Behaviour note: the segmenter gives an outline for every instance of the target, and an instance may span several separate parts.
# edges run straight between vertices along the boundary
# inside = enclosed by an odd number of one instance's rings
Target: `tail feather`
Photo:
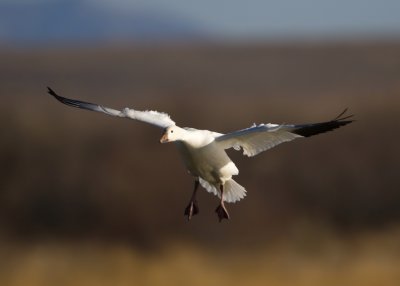
[[[246,191],[244,187],[240,185],[232,179],[229,180],[224,183],[224,202],[230,203],[234,203],[241,200],[242,199],[246,196]],[[201,178],[199,178],[200,183],[208,192],[213,194],[221,198],[221,194],[220,189],[206,181]]]

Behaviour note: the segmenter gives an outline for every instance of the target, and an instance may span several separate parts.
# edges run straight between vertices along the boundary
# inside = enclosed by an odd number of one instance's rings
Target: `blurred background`
[[[400,195],[399,186],[400,72],[400,2],[388,0],[289,1],[161,0],[142,1],[126,0],[0,0],[0,248],[0,285],[9,285],[393,285],[400,284]],[[240,152],[228,152],[241,171],[236,180],[248,189],[248,196],[240,203],[228,205],[232,220],[219,223],[214,210],[218,203],[217,198],[203,191],[199,193],[200,214],[188,223],[182,214],[192,192],[193,180],[186,172],[173,145],[159,145],[161,130],[136,122],[70,108],[62,105],[46,94],[46,86],[50,86],[61,95],[118,108],[153,109],[169,113],[179,125],[224,132],[245,128],[255,123],[308,123],[332,119],[347,107],[357,117],[355,123],[330,133],[281,145],[254,158],[243,157]]]

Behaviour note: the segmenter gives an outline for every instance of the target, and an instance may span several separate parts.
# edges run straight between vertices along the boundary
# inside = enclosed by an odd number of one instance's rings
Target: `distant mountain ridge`
[[[28,4],[14,3],[0,3],[0,43],[11,43],[28,44],[76,42],[111,41],[115,40],[132,41],[177,40],[188,40],[204,37],[205,33],[189,21],[180,18],[173,15],[167,15],[157,11],[143,10],[127,11],[102,8],[77,0],[63,0],[61,1],[48,1]]]

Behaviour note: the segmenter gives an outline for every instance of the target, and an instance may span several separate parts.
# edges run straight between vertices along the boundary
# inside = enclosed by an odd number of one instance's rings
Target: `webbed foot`
[[[217,213],[219,220],[220,223],[223,219],[228,219],[229,221],[230,217],[229,214],[226,209],[224,205],[222,204],[221,204],[216,208],[215,212]]]
[[[190,221],[193,216],[199,213],[199,210],[198,205],[196,200],[192,201],[191,200],[189,204],[185,209],[184,215],[187,216],[187,220]]]

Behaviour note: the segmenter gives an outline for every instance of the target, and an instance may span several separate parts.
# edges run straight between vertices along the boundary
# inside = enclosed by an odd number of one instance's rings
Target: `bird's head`
[[[172,142],[180,140],[183,140],[185,134],[185,130],[179,127],[174,125],[175,126],[170,126],[166,128],[160,140],[160,143],[165,143]]]

